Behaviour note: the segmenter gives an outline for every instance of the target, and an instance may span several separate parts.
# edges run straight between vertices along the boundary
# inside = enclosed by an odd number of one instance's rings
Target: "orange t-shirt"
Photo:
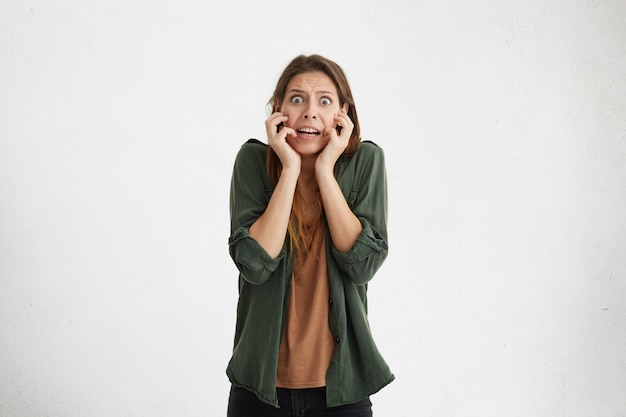
[[[296,267],[293,274],[286,322],[279,351],[277,374],[277,387],[294,389],[326,387],[326,373],[334,351],[335,343],[328,324],[329,304],[329,287],[327,267],[325,241],[326,227],[320,227],[314,245],[300,268]]]

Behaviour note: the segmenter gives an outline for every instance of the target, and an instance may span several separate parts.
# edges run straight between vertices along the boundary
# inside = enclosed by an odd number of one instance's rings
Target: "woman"
[[[367,317],[367,283],[387,257],[387,193],[383,150],[371,142],[361,142],[357,114],[351,91],[343,71],[336,63],[317,55],[296,57],[282,73],[270,102],[273,112],[266,122],[268,145],[251,139],[242,146],[235,161],[231,186],[231,235],[229,241],[230,254],[239,270],[239,297],[233,354],[226,371],[232,384],[228,409],[229,417],[310,415],[323,416],[372,416],[370,396],[392,381],[394,377],[378,351],[370,333]]]

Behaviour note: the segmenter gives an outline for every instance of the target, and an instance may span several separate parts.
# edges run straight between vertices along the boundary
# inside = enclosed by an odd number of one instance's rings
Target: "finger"
[[[283,127],[280,133],[282,137],[286,139],[287,136],[297,137],[297,133],[294,129],[287,127]]]
[[[283,122],[287,121],[288,117],[282,113],[276,113],[273,114],[267,119],[266,124],[267,124],[271,126],[275,126]]]
[[[354,127],[354,125],[351,120],[347,115],[342,114],[338,114],[335,118],[335,120],[340,127],[341,125],[341,131],[339,135],[341,137],[345,137],[350,136]]]
[[[336,128],[329,127],[324,130],[324,135],[329,137],[331,141],[337,140],[338,136]]]
[[[275,119],[281,116],[283,116],[283,114],[279,112],[274,112],[266,119],[266,123],[270,123]]]
[[[353,124],[350,118],[347,113],[346,113],[342,111],[335,116],[335,120],[343,127],[347,127],[348,128],[353,127]]]
[[[274,136],[280,132],[281,128],[288,119],[288,117],[282,114],[275,113],[271,117],[266,120],[266,129],[269,136]]]

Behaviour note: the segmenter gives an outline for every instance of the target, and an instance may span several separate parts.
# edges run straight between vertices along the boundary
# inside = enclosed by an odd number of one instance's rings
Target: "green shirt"
[[[378,391],[395,378],[378,350],[372,337],[367,316],[367,284],[387,257],[387,194],[384,152],[372,142],[362,142],[357,152],[351,157],[340,157],[335,166],[335,177],[350,207],[362,224],[362,231],[353,247],[343,254],[335,249],[329,236],[326,240],[327,262],[330,292],[329,326],[337,345],[326,375],[327,403],[329,407],[357,402]],[[290,250],[288,233],[281,253],[274,260],[249,234],[249,228],[266,208],[274,188],[266,169],[267,145],[252,139],[242,146],[236,158],[232,177],[230,201],[231,233],[229,240],[229,252],[239,271],[239,297],[233,354],[226,371],[231,383],[254,392],[262,402],[277,406],[276,383],[277,361],[283,326],[285,322],[294,257]]]

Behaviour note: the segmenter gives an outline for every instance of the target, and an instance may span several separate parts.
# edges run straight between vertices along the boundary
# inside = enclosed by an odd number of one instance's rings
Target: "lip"
[[[306,141],[310,141],[314,140],[318,138],[322,135],[322,130],[315,127],[314,126],[306,125],[307,126],[302,126],[295,128],[294,129],[299,139]],[[317,133],[309,133],[303,132],[301,131],[305,129],[313,130]]]

